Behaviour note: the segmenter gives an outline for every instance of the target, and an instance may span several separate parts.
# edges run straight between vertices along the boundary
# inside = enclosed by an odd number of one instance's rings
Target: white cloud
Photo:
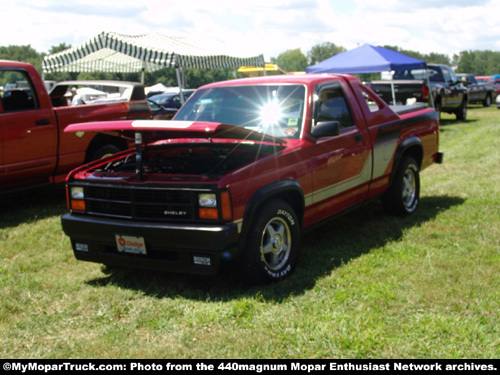
[[[232,0],[207,1],[203,0],[178,1],[166,0],[123,0],[119,1],[101,0],[84,0],[67,1],[45,0],[34,1],[22,0],[2,4],[2,21],[0,25],[0,33],[3,37],[1,45],[24,45],[29,44],[39,52],[48,52],[50,47],[64,43],[74,45],[81,43],[103,31],[111,31],[131,35],[158,32],[168,35],[186,34],[202,36],[216,45],[230,47],[236,53],[256,54],[263,53],[268,60],[289,49],[300,48],[305,54],[316,44],[328,42],[350,49],[364,43],[379,45],[392,45],[425,53],[436,52],[450,55],[464,50],[483,49],[500,50],[500,24],[497,19],[500,12],[500,0],[442,0],[438,2],[431,0],[414,1],[404,0],[351,1],[317,0],[310,1],[296,0],[256,0],[245,3]]]

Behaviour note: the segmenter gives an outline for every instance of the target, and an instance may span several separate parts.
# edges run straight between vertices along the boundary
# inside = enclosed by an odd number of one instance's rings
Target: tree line
[[[470,73],[476,75],[489,75],[500,74],[500,52],[487,50],[466,50],[454,55],[451,59],[448,55],[437,53],[423,54],[417,51],[407,50],[394,46],[384,45],[384,47],[427,62],[445,64],[453,67],[457,73]],[[278,65],[282,69],[288,72],[304,71],[306,67],[315,64],[339,53],[347,50],[343,47],[330,42],[314,45],[305,55],[300,49],[287,50],[276,57],[271,58],[271,62]],[[195,88],[207,83],[235,78],[243,77],[242,73],[238,73],[233,69],[185,69],[185,75],[188,88]],[[42,73],[42,61],[46,53],[39,53],[29,45],[12,46],[0,46],[0,59],[28,62],[35,66],[38,71]],[[44,79],[57,81],[72,80],[107,79],[129,81],[140,81],[140,75],[136,73],[74,73],[65,72],[61,73],[47,73]],[[160,82],[167,86],[177,86],[177,77],[174,69],[166,68],[157,71],[145,74],[145,85],[149,86]],[[51,47],[49,54],[59,52],[71,47],[64,43]],[[368,75],[361,75],[361,79],[366,80],[377,79],[378,75],[372,74]]]

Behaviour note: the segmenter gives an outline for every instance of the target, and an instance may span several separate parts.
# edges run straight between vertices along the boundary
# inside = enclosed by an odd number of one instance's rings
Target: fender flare
[[[304,194],[300,185],[297,181],[290,179],[280,180],[264,186],[258,189],[249,200],[244,213],[243,224],[240,235],[240,252],[243,248],[251,225],[255,217],[258,213],[259,206],[268,200],[274,198],[282,199],[289,203],[296,212],[300,227],[302,227],[303,217],[305,206]]]
[[[421,140],[417,136],[412,136],[402,141],[397,148],[395,152],[395,156],[393,166],[390,177],[389,186],[392,184],[394,176],[404,155],[412,155],[415,159],[420,169],[422,163],[423,157],[423,145]]]

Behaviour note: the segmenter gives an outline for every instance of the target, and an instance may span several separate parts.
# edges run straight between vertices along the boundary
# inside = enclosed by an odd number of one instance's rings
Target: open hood
[[[284,140],[249,129],[226,124],[210,122],[204,122],[160,120],[123,120],[119,121],[79,123],[70,125],[64,129],[65,132],[80,132],[95,131],[124,137],[134,139],[136,131],[142,133],[144,142],[151,142],[164,139],[187,138],[202,138],[209,139],[213,138],[230,139],[280,144],[285,144]]]

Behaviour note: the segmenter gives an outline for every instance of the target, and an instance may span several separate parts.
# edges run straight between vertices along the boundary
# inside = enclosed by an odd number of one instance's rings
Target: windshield
[[[281,138],[299,138],[304,116],[305,87],[300,85],[260,85],[258,86],[243,86],[202,89],[196,91],[190,99],[184,104],[176,115],[174,120],[217,122],[241,127]]]

